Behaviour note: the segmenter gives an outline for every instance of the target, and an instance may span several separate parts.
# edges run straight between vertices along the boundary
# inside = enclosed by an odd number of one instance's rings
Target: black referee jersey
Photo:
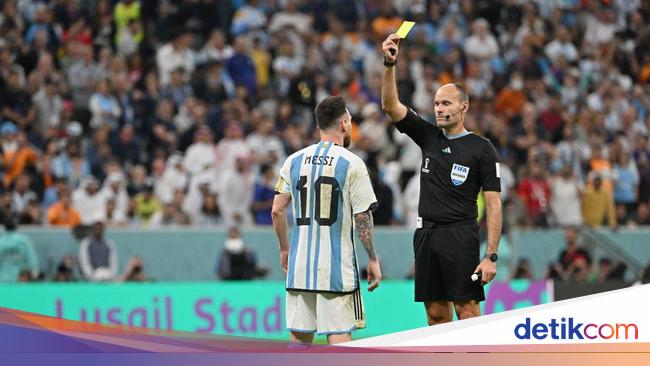
[[[446,225],[477,218],[477,197],[480,190],[501,192],[499,165],[495,148],[489,140],[473,133],[451,139],[444,135],[443,130],[423,119],[409,108],[404,119],[395,123],[395,127],[401,132],[406,134],[420,146],[422,153],[419,206],[418,213],[424,220]]]

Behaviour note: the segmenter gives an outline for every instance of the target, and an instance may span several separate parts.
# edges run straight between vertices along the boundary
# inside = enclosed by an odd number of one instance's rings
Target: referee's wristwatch
[[[496,262],[497,262],[498,258],[498,255],[496,253],[492,253],[490,254],[486,254],[484,258],[487,258],[491,260],[489,261]]]

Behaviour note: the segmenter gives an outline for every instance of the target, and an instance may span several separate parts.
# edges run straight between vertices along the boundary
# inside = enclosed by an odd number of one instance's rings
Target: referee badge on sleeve
[[[457,164],[453,164],[450,176],[451,176],[452,183],[456,186],[458,186],[464,183],[468,176],[469,170],[471,168],[461,165]]]

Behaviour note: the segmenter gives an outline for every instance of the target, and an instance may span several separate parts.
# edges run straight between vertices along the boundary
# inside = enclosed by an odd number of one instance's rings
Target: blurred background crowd
[[[221,225],[227,227],[271,224],[270,213],[277,173],[286,156],[318,140],[313,114],[316,103],[331,94],[345,96],[354,121],[352,150],[366,161],[380,205],[375,214],[376,225],[415,225],[419,188],[420,148],[396,131],[380,108],[380,87],[383,68],[380,42],[406,19],[418,22],[402,45],[397,70],[400,99],[433,122],[433,96],[440,84],[461,82],[470,90],[471,106],[466,118],[467,129],[491,139],[500,156],[505,227],[593,226],[633,227],[650,223],[650,0],[411,0],[110,0],[0,0],[0,146],[1,150],[0,219],[16,217],[19,224],[73,227],[101,222],[107,225],[144,227]]]

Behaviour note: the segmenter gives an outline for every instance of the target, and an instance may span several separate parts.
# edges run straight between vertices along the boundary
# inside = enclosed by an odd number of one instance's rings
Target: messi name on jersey
[[[315,155],[313,156],[305,156],[303,164],[305,164],[320,165],[331,166],[334,160],[334,156],[327,156]]]
[[[458,186],[464,183],[468,176],[470,168],[462,165],[457,164],[453,164],[450,176],[451,176],[452,183],[456,186]]]

